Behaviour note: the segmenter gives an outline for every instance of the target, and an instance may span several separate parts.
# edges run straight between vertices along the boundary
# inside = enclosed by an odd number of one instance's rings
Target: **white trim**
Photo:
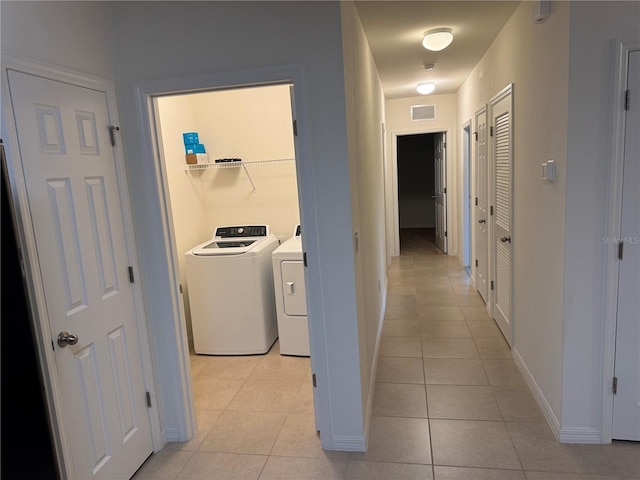
[[[469,253],[468,264],[470,271],[473,260],[473,228],[472,219],[473,217],[471,195],[472,197],[472,147],[471,137],[472,135],[472,120],[468,119],[461,127],[461,137],[462,143],[461,156],[463,169],[462,190],[462,247],[458,256],[463,267],[466,267],[464,257],[467,249]],[[465,145],[465,135],[468,139]],[[465,150],[467,154],[465,159]]]
[[[388,246],[391,256],[400,256],[399,225],[399,210],[398,193],[397,138],[400,136],[439,133],[446,133],[445,138],[448,143],[453,137],[451,127],[440,127],[431,129],[402,131],[391,131],[392,147],[391,176],[391,194],[388,201],[392,205],[388,205],[392,214],[393,242]],[[448,255],[457,255],[457,250],[450,248],[453,242],[449,242],[448,239],[454,238],[454,233],[457,232],[457,228],[453,223],[451,209],[447,201],[446,213],[448,234],[447,239]],[[453,169],[451,163],[451,155],[446,151],[446,156],[445,160],[447,176],[447,200],[449,199],[450,192],[454,191],[452,187],[452,175],[449,174]]]
[[[512,351],[512,357],[534,397],[556,439],[560,440],[561,436],[560,422],[556,416],[547,400],[532,374],[517,349],[513,348]]]
[[[173,307],[178,306],[178,284],[175,253],[172,249],[170,225],[166,203],[167,195],[163,182],[156,133],[150,122],[153,117],[153,97],[171,94],[273,84],[294,83],[295,109],[298,131],[296,142],[296,167],[301,210],[301,218],[305,231],[304,244],[309,266],[305,271],[305,279],[308,291],[321,292],[321,281],[317,267],[319,263],[317,251],[318,230],[314,204],[313,165],[311,161],[311,146],[308,131],[308,121],[305,78],[301,64],[274,67],[140,82],[136,86],[136,90],[143,156],[141,160],[156,178],[157,195],[164,203],[161,207],[163,218],[163,236],[157,239],[164,247],[168,267],[173,266],[170,280]],[[328,371],[326,357],[326,344],[321,293],[307,296],[312,370],[316,375],[317,386],[314,390],[314,402],[317,428],[321,431],[322,447],[329,450],[341,449],[340,445],[349,445],[351,440],[332,437],[331,416],[328,386]],[[174,374],[178,375],[182,385],[190,385],[190,369],[183,318],[174,313],[174,330],[179,333],[175,343],[178,350],[179,364]],[[194,421],[190,388],[182,398],[180,404],[168,407],[181,410],[182,428],[189,432]],[[364,443],[364,437],[356,442],[356,446]]]
[[[170,338],[174,338],[179,360],[174,373],[163,369],[158,371],[158,376],[170,375],[175,378],[180,386],[174,398],[178,400],[178,406],[168,398],[160,399],[166,403],[165,409],[177,408],[181,422],[179,426],[164,426],[163,437],[170,441],[187,441],[195,435],[196,429],[195,409],[191,396],[192,389],[187,334],[183,311],[180,304],[179,291],[179,276],[177,259],[175,255],[175,237],[170,223],[168,195],[164,195],[167,187],[164,177],[159,150],[158,138],[150,133],[155,131],[155,125],[156,119],[153,106],[154,100],[145,98],[146,102],[140,101],[138,105],[143,140],[149,138],[149,142],[141,142],[143,157],[154,159],[155,168],[150,169],[163,194],[158,196],[160,200],[160,209],[163,213],[162,218],[162,228],[168,240],[163,244],[165,261],[169,271],[172,286],[170,295],[172,314],[171,318],[176,319],[171,326]]]
[[[611,145],[611,158],[609,174],[609,179],[607,217],[607,237],[612,238],[619,238],[621,229],[622,193],[625,131],[625,112],[623,102],[623,93],[626,88],[629,52],[640,49],[640,41],[618,43],[617,54],[614,91],[613,96],[614,102],[612,116]],[[605,306],[603,332],[603,356],[601,437],[599,443],[610,443],[612,439],[613,413],[613,396],[611,384],[614,375],[617,314],[618,281],[619,263],[617,257],[617,244],[607,243],[606,247],[605,268],[606,281]]]
[[[19,245],[23,253],[28,301],[34,328],[36,346],[43,378],[45,399],[52,429],[53,444],[61,478],[75,479],[69,436],[65,423],[65,416],[54,354],[50,346],[52,342],[36,245],[21,158],[8,81],[8,70],[16,71],[102,92],[106,95],[108,113],[112,123],[118,125],[117,105],[114,84],[110,80],[55,66],[7,55],[2,55],[2,94],[4,109],[3,135],[6,139],[7,167],[15,218],[18,224],[16,230]],[[138,271],[138,258],[135,243],[132,214],[128,194],[128,186],[121,143],[117,142],[114,152],[114,157],[125,232],[127,253],[134,270]],[[147,324],[140,282],[133,284],[134,304],[145,388],[155,398],[155,382],[147,331]],[[162,447],[160,420],[157,405],[148,410],[154,451]]]
[[[375,344],[372,369],[371,368],[369,395],[367,400],[367,404],[365,414],[364,436],[365,440],[365,445],[368,445],[369,430],[373,408],[376,380],[377,369],[379,357],[379,350],[384,321],[385,312],[386,310],[387,290],[386,275],[385,278],[385,284],[383,287],[382,298],[383,300],[379,314],[378,330]]]
[[[560,428],[559,439],[560,443],[581,444],[601,444],[602,431],[600,430],[592,428],[573,427],[569,428]]]
[[[183,430],[179,428],[173,428],[171,427],[164,430],[166,442],[182,442],[184,441],[183,436]]]
[[[332,450],[338,451],[357,452],[366,452],[367,449],[365,435],[361,436],[334,436],[332,439]]]

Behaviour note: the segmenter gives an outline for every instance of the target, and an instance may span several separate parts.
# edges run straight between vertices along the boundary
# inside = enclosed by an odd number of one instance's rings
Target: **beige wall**
[[[247,162],[256,161],[291,159],[295,157],[290,93],[288,85],[233,90],[194,95],[192,101],[194,115],[201,142],[205,144],[211,162],[218,158],[241,158]],[[269,225],[273,234],[282,240],[289,238],[299,220],[298,196],[296,180],[295,162],[246,165],[256,188],[254,193],[245,172],[240,168],[224,169],[214,169],[191,174],[193,182],[201,191],[211,229],[216,225],[240,223],[265,223]]]
[[[556,428],[561,415],[563,310],[565,217],[567,129],[569,2],[553,2],[551,14],[542,25],[531,23],[531,4],[523,1],[458,92],[458,129],[469,119],[474,119],[474,112],[508,84],[514,83],[513,246],[514,256],[513,301],[514,355],[521,357],[538,391],[543,396]],[[541,177],[542,163],[551,159],[556,161],[557,180],[549,185]]]
[[[356,290],[358,314],[357,336],[358,340],[363,420],[366,428],[371,412],[378,348],[384,312],[384,299],[386,295],[385,224],[384,212],[383,143],[384,102],[381,82],[359,18],[353,2],[341,2],[343,37],[345,96],[346,104],[351,194],[351,206],[354,234],[358,233],[358,247],[355,251]]]
[[[455,93],[445,95],[430,95],[388,100],[385,103],[386,125],[386,163],[385,170],[387,199],[386,197],[387,247],[390,255],[399,255],[398,230],[397,216],[398,208],[397,173],[397,148],[396,139],[398,135],[445,131],[449,133],[447,142],[448,152],[447,165],[448,169],[447,184],[447,192],[453,192],[453,186],[462,182],[461,160],[457,160],[457,140],[458,136],[456,103],[457,99]],[[457,255],[459,250],[458,245],[462,245],[458,216],[459,207],[456,194],[448,195],[447,219],[450,242],[448,248],[450,254]],[[436,111],[436,118],[432,120],[412,121],[410,113],[411,105],[435,105]]]
[[[1,37],[2,55],[9,54],[110,79],[114,76],[113,47],[113,32],[109,2],[55,1],[4,1],[0,4],[2,16]]]

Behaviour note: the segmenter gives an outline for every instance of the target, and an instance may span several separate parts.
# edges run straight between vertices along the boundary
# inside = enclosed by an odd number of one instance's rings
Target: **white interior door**
[[[435,135],[434,161],[435,177],[435,199],[436,217],[435,242],[437,247],[445,253],[447,253],[447,237],[446,200],[446,133],[439,133]]]
[[[62,399],[63,419],[70,445],[75,475],[77,479],[129,479],[152,452],[151,434],[138,340],[133,288],[129,280],[129,259],[114,155],[109,136],[109,117],[105,93],[10,70],[9,85],[39,262]]]
[[[475,244],[476,283],[478,291],[486,303],[488,299],[488,222],[489,218],[488,211],[488,184],[487,139],[487,110],[485,106],[476,113],[476,149],[475,153],[476,163],[476,181]]]
[[[615,376],[617,380],[617,388],[614,397],[612,438],[616,439],[640,441],[640,265],[640,135],[640,97],[637,87],[640,83],[640,51],[636,50],[629,53],[627,88],[634,90],[629,97],[630,104],[626,113],[624,152],[622,212],[620,241],[622,242],[622,258],[619,265],[617,323],[616,332]]]
[[[511,346],[512,340],[512,324],[511,320],[512,290],[512,177],[513,155],[513,131],[512,98],[511,86],[491,100],[491,119],[492,185],[492,206],[490,206],[490,217],[492,221],[491,245],[493,266],[492,271],[493,283],[492,298],[494,317],[504,336]],[[491,207],[493,207],[493,215],[491,215]]]

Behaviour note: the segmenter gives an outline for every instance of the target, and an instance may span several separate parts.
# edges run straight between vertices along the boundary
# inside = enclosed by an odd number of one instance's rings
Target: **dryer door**
[[[282,282],[284,301],[284,311],[287,316],[306,316],[307,312],[306,307],[305,287],[304,278],[303,261],[281,261]]]

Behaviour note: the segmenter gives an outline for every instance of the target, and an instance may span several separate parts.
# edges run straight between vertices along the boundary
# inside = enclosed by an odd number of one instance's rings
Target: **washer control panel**
[[[264,225],[249,225],[235,226],[217,227],[215,233],[215,237],[220,238],[264,237],[268,236],[268,226]]]

